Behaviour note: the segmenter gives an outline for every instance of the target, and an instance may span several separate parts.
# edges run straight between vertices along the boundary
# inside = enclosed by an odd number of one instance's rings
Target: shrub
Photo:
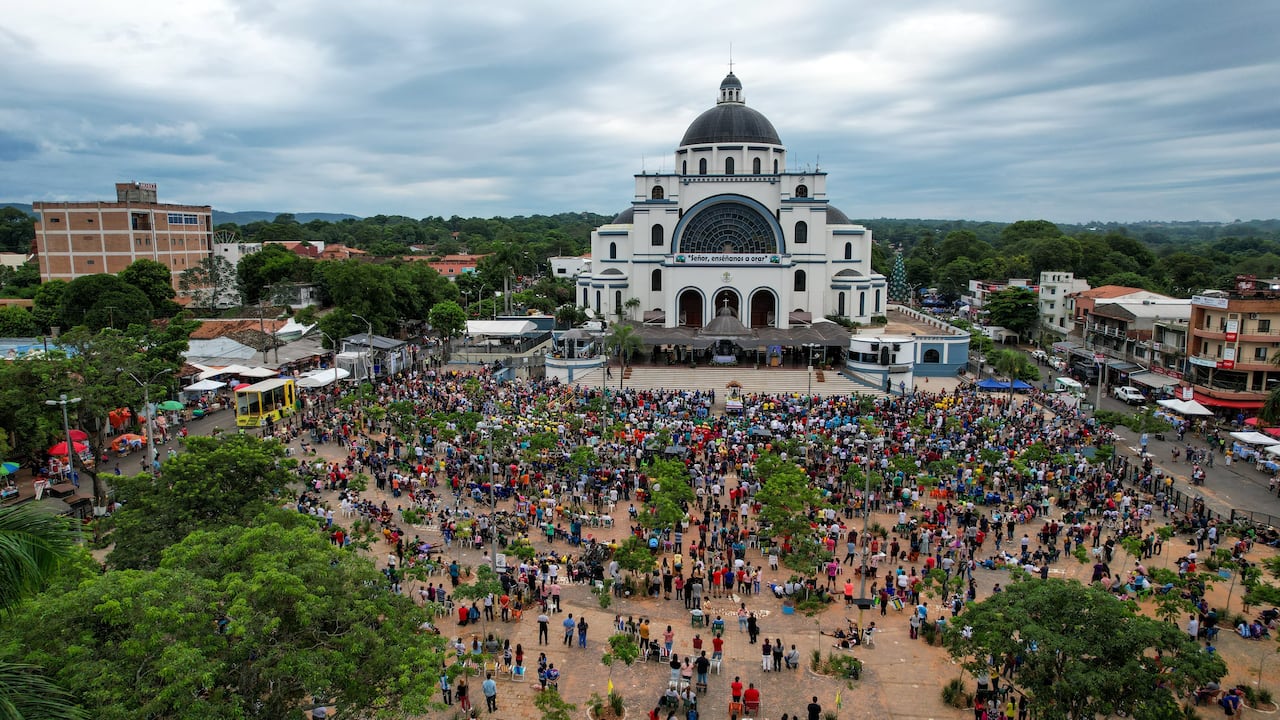
[[[972,707],[974,700],[974,695],[967,691],[964,681],[960,678],[953,678],[942,687],[941,693],[943,702],[952,707],[963,709]]]

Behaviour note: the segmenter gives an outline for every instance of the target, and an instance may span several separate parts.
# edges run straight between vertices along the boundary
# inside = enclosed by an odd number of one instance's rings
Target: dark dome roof
[[[634,207],[628,207],[616,215],[610,224],[634,224]]]
[[[826,221],[828,225],[847,225],[852,223],[849,217],[842,211],[834,206],[828,205],[826,209]]]
[[[741,89],[742,87],[740,80],[731,71],[724,79],[721,85],[721,89],[727,88],[731,87]]]
[[[730,142],[748,142],[778,145],[782,144],[775,128],[763,114],[742,104],[734,103],[721,103],[700,114],[688,128],[680,144],[682,146],[707,143]]]

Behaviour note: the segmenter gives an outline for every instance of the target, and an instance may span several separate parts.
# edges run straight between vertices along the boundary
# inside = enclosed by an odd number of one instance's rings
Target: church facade
[[[749,329],[801,327],[831,315],[866,324],[887,311],[887,279],[871,269],[872,233],[828,202],[825,173],[788,167],[786,149],[768,118],[746,105],[741,83],[731,71],[721,84],[716,104],[693,121],[674,153],[674,172],[638,174],[631,205],[593,233],[591,269],[577,276],[577,302],[604,317],[642,320],[651,327],[702,329],[718,316],[732,313]]]

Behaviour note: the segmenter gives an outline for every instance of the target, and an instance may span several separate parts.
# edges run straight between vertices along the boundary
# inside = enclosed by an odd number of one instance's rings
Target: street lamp
[[[145,425],[146,431],[148,466],[149,471],[153,471],[157,459],[154,441],[153,410],[149,398],[149,385],[162,375],[173,372],[169,369],[164,369],[156,373],[145,383],[134,374],[122,368],[117,368],[117,371],[126,374],[140,386],[144,393],[144,412],[146,416]]]
[[[352,313],[351,316],[366,323],[367,328],[365,362],[364,361],[366,375],[372,384],[372,377],[371,356],[373,347],[372,344],[372,325],[370,321],[360,315]],[[363,380],[358,380],[358,401],[362,403],[362,390]]]
[[[51,406],[60,405],[62,409],[64,432],[65,437],[69,475],[68,479],[72,480],[74,485],[74,443],[70,434],[67,407],[68,404],[77,404],[83,399],[78,397],[69,399],[65,393],[61,393],[58,400],[46,400],[45,404]]]
[[[496,552],[497,548],[496,505],[496,491],[494,466],[495,462],[494,449],[494,433],[500,426],[493,423],[480,422],[475,426],[488,436],[488,454],[486,458],[489,469],[490,521],[490,549],[491,569],[497,574]]]
[[[336,384],[338,380],[337,371],[337,362],[336,358],[338,345],[333,337],[321,330],[317,330],[324,338],[328,339],[331,345],[332,367],[334,379],[334,383]]]
[[[864,617],[866,594],[866,583],[868,572],[867,555],[870,549],[870,544],[867,540],[866,535],[869,525],[869,517],[871,510],[869,495],[870,491],[871,472],[873,463],[872,456],[872,448],[882,449],[884,444],[884,437],[866,438],[865,450],[866,454],[866,465],[864,483],[864,507],[862,537],[862,542],[866,543],[865,548],[861,554],[861,575],[859,595],[859,607],[858,626],[859,632],[865,632],[863,623]]]

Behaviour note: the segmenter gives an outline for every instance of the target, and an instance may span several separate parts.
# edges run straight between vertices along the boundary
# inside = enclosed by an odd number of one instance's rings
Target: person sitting
[[[799,653],[794,644],[792,645],[790,650],[785,657],[786,668],[794,670],[799,667],[801,658]]]
[[[1213,698],[1220,692],[1220,685],[1215,681],[1210,681],[1195,691],[1195,704],[1200,705]]]
[[[1243,638],[1248,639],[1251,637],[1251,627],[1249,623],[1245,622],[1241,622],[1236,628],[1236,633]]]

